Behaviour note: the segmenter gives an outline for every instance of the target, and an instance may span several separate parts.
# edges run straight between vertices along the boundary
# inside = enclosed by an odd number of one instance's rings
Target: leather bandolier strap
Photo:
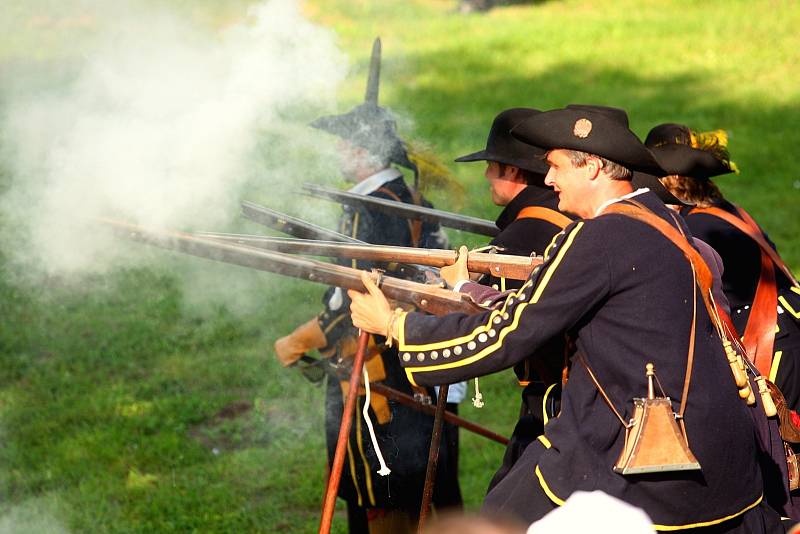
[[[755,241],[759,245],[761,256],[761,269],[757,287],[742,340],[745,349],[762,375],[769,376],[773,358],[773,350],[777,320],[777,286],[775,269],[780,269],[793,285],[797,285],[796,279],[775,250],[769,244],[757,224],[745,210],[737,207],[740,218],[720,208],[719,207],[693,208],[690,213],[705,213],[719,218],[730,224]]]
[[[700,254],[689,242],[687,238],[680,230],[673,227],[666,221],[656,215],[647,208],[638,202],[629,200],[628,203],[616,203],[606,208],[605,213],[616,213],[630,217],[646,224],[657,230],[679,248],[689,262],[693,272],[695,292],[699,285],[702,298],[712,322],[717,315],[716,308],[710,298],[713,276],[708,266]],[[696,308],[693,314],[688,351],[687,364],[680,406],[678,414],[678,420],[688,444],[683,416],[686,405],[691,377],[694,354],[696,319]],[[716,327],[722,328],[721,324]]]
[[[422,235],[423,222],[419,219],[407,219],[410,233],[411,241],[413,247],[419,247]],[[401,197],[386,187],[380,187],[377,191],[385,194],[391,197],[398,202],[404,202]],[[422,206],[422,197],[416,190],[410,189],[413,205]]]
[[[515,220],[523,219],[527,218],[543,220],[563,229],[573,221],[560,212],[545,207],[535,206],[529,206],[520,210]]]

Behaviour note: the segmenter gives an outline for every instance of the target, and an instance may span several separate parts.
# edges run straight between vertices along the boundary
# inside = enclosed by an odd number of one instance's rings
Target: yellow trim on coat
[[[652,524],[654,529],[660,531],[673,531],[711,526],[721,523],[739,516],[750,510],[759,504],[763,499],[763,493],[757,500],[736,513],[717,519],[701,522],[682,525],[668,525]],[[547,484],[542,474],[538,465],[535,467],[535,473],[543,490],[549,499],[558,506],[563,506],[565,501],[554,494]]]
[[[356,476],[356,470],[354,456],[352,450],[349,436],[348,435],[347,447],[350,469],[350,473],[352,481],[356,491],[358,503],[359,506],[363,506],[363,501],[362,497]]]
[[[783,296],[779,296],[778,299],[779,302],[785,310],[789,312],[796,319],[800,319],[800,310],[795,310],[786,300]],[[791,289],[794,290],[794,288]]]
[[[547,424],[549,420],[545,406],[549,395],[553,389],[557,384],[553,383],[547,388],[543,397],[542,406],[543,425]]]
[[[681,525],[664,525],[654,524],[653,528],[659,531],[672,531],[696,528],[715,525],[739,516],[760,504],[763,499],[763,493],[756,501],[736,513],[720,518],[703,522]]]
[[[512,297],[516,298],[526,289],[532,286],[532,280],[529,278],[518,290],[508,296],[501,309],[493,310],[489,317],[487,324],[478,326],[470,333],[458,338],[433,343],[417,345],[413,345],[405,343],[405,328],[404,326],[405,318],[404,314],[399,321],[399,325],[398,352],[410,352],[417,351],[421,352],[445,348],[467,342],[481,333],[488,332],[492,327],[492,321],[494,317],[501,315],[506,312],[508,298]]]
[[[478,353],[470,357],[448,363],[423,367],[406,367],[407,376],[414,372],[428,372],[464,366],[479,360],[490,354],[502,345],[504,338],[518,327],[521,315],[528,305],[536,303],[549,280],[571,245],[574,237],[584,223],[578,223],[554,261],[549,267],[547,272],[537,289],[536,295],[527,302],[520,304],[515,311],[513,321],[499,332],[496,342],[488,346]],[[501,310],[493,312],[489,318],[488,325],[484,325],[473,331],[473,335],[480,330],[489,330],[492,324],[491,319],[498,313],[505,313],[508,300]],[[436,349],[454,342],[450,340],[441,343],[422,346],[416,350]],[[401,343],[400,350],[403,352],[410,351],[411,345],[403,347]],[[459,339],[464,340],[469,339],[470,335]],[[509,298],[518,295],[514,292]],[[519,289],[520,293],[526,286]]]
[[[800,295],[800,286],[792,286],[791,285],[790,290]]]
[[[575,226],[567,238],[556,258],[550,266],[538,285],[534,294],[530,301],[532,303],[537,303],[554,272],[562,260],[564,256],[574,240],[575,237],[585,223],[579,221]]]
[[[559,506],[563,506],[565,503],[565,501],[556,496],[549,487],[546,482],[542,474],[538,465],[537,465],[535,469],[535,473],[539,481],[540,485],[548,498],[554,503]]]
[[[552,444],[546,436],[542,434],[537,437],[538,442],[539,441],[548,449],[552,448]]]
[[[501,277],[500,280],[500,285],[501,291],[505,291],[506,289],[506,279],[505,277]]]
[[[782,351],[776,351],[772,360],[769,376],[769,380],[774,383],[775,383],[780,363],[782,355]]]
[[[489,326],[485,325],[480,325],[470,333],[461,337],[434,343],[415,345],[411,345],[405,344],[404,328],[403,328],[401,337],[398,341],[398,349],[400,352],[425,351],[433,350],[465,343],[477,336],[478,334],[486,332],[491,328],[491,321],[494,317],[502,314],[504,310],[493,310],[489,317]]]
[[[415,387],[419,387],[418,385],[415,381],[413,377],[412,373],[409,369],[405,369],[406,374],[407,378],[411,385]]]

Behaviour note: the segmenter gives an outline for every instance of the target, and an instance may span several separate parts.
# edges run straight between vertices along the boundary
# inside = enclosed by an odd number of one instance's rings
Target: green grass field
[[[317,527],[325,462],[322,432],[322,391],[273,361],[272,342],[318,311],[322,288],[255,272],[164,255],[161,265],[72,280],[51,276],[34,286],[19,283],[9,261],[0,264],[0,532],[148,533],[153,532],[311,532]],[[492,116],[507,107],[530,106],[545,109],[575,102],[614,105],[628,109],[633,130],[641,136],[659,122],[684,122],[698,129],[729,129],[731,154],[742,172],[718,180],[724,193],[756,216],[795,271],[800,270],[800,177],[792,157],[800,143],[800,79],[797,75],[800,8],[792,1],[595,0],[541,1],[470,15],[454,14],[455,0],[308,0],[303,9],[314,22],[332,29],[355,68],[340,92],[341,110],[361,99],[370,44],[376,34],[384,39],[382,102],[403,115],[404,134],[427,143],[445,161],[482,147]],[[468,507],[475,510],[503,451],[499,445],[462,433],[461,480]],[[509,435],[518,409],[518,389],[509,373],[482,381],[487,406],[479,411],[466,401],[460,414]],[[57,39],[35,43],[25,26],[0,36],[0,73],[11,73],[22,64],[55,61],[68,52]],[[183,290],[181,271],[190,267],[222,286],[232,280],[254,290],[256,304],[243,313],[224,304],[200,304]],[[198,24],[217,29],[241,18],[248,2],[154,0],[142,3],[170,5]],[[488,200],[480,165],[449,165],[468,190],[462,212],[490,219],[499,212]],[[0,160],[0,192],[16,179]],[[455,208],[445,193],[431,194],[438,207]],[[10,0],[11,13],[32,9],[28,2]],[[452,242],[480,243],[480,238],[452,233]],[[16,230],[0,220],[0,234],[13,237]],[[341,510],[333,530],[346,531]],[[0,258],[11,255],[4,244]]]

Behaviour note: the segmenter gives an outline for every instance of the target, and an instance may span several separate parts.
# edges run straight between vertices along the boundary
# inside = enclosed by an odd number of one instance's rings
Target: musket
[[[373,258],[366,254],[348,255],[344,253],[337,253],[337,246],[370,248],[376,246],[361,242],[353,244],[331,241],[274,237],[243,234],[200,231],[191,233],[200,237],[212,239],[224,242],[230,242],[283,253],[319,256],[325,256],[330,258],[361,259],[372,260],[393,276],[423,283],[435,283],[439,280],[438,271],[422,263],[415,265],[400,262],[385,255]],[[323,244],[323,248],[314,248],[315,243]],[[326,250],[324,246],[332,246],[331,250]]]
[[[127,238],[159,247],[213,260],[333,286],[365,292],[360,270],[238,244],[222,242],[182,232],[152,229],[110,219],[98,219]],[[374,278],[388,298],[412,305],[426,312],[439,315],[453,312],[474,313],[483,310],[469,296],[438,287],[373,273]]]
[[[418,219],[426,222],[437,223],[443,226],[478,234],[493,237],[499,233],[499,229],[494,222],[476,217],[462,215],[417,205],[342,191],[322,186],[306,183],[303,187],[303,192],[310,196],[334,201],[338,203],[358,207],[367,207],[387,214],[409,219]]]
[[[327,241],[294,239],[236,234],[201,232],[194,235],[292,254],[300,254],[371,261],[390,264],[395,263],[421,265],[439,268],[454,264],[459,259],[459,252],[454,250],[363,244],[351,244]],[[471,272],[518,280],[526,280],[534,268],[542,263],[542,257],[530,257],[481,252],[469,252],[467,258],[467,269]]]
[[[281,212],[249,201],[241,201],[242,216],[262,225],[292,236],[303,239],[312,239],[352,243],[365,243],[360,240],[314,224]]]

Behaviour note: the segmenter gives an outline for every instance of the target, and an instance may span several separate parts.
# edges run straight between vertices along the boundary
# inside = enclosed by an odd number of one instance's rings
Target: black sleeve
[[[609,235],[597,229],[603,225],[598,221],[580,221],[572,224],[556,236],[545,252],[545,261],[519,289],[508,297],[500,308],[476,314],[453,314],[437,317],[411,312],[400,321],[399,350],[402,364],[406,369],[409,380],[420,385],[451,383],[503,370],[533,354],[555,336],[569,330],[610,291],[611,284],[606,249],[597,246],[597,241]]]

